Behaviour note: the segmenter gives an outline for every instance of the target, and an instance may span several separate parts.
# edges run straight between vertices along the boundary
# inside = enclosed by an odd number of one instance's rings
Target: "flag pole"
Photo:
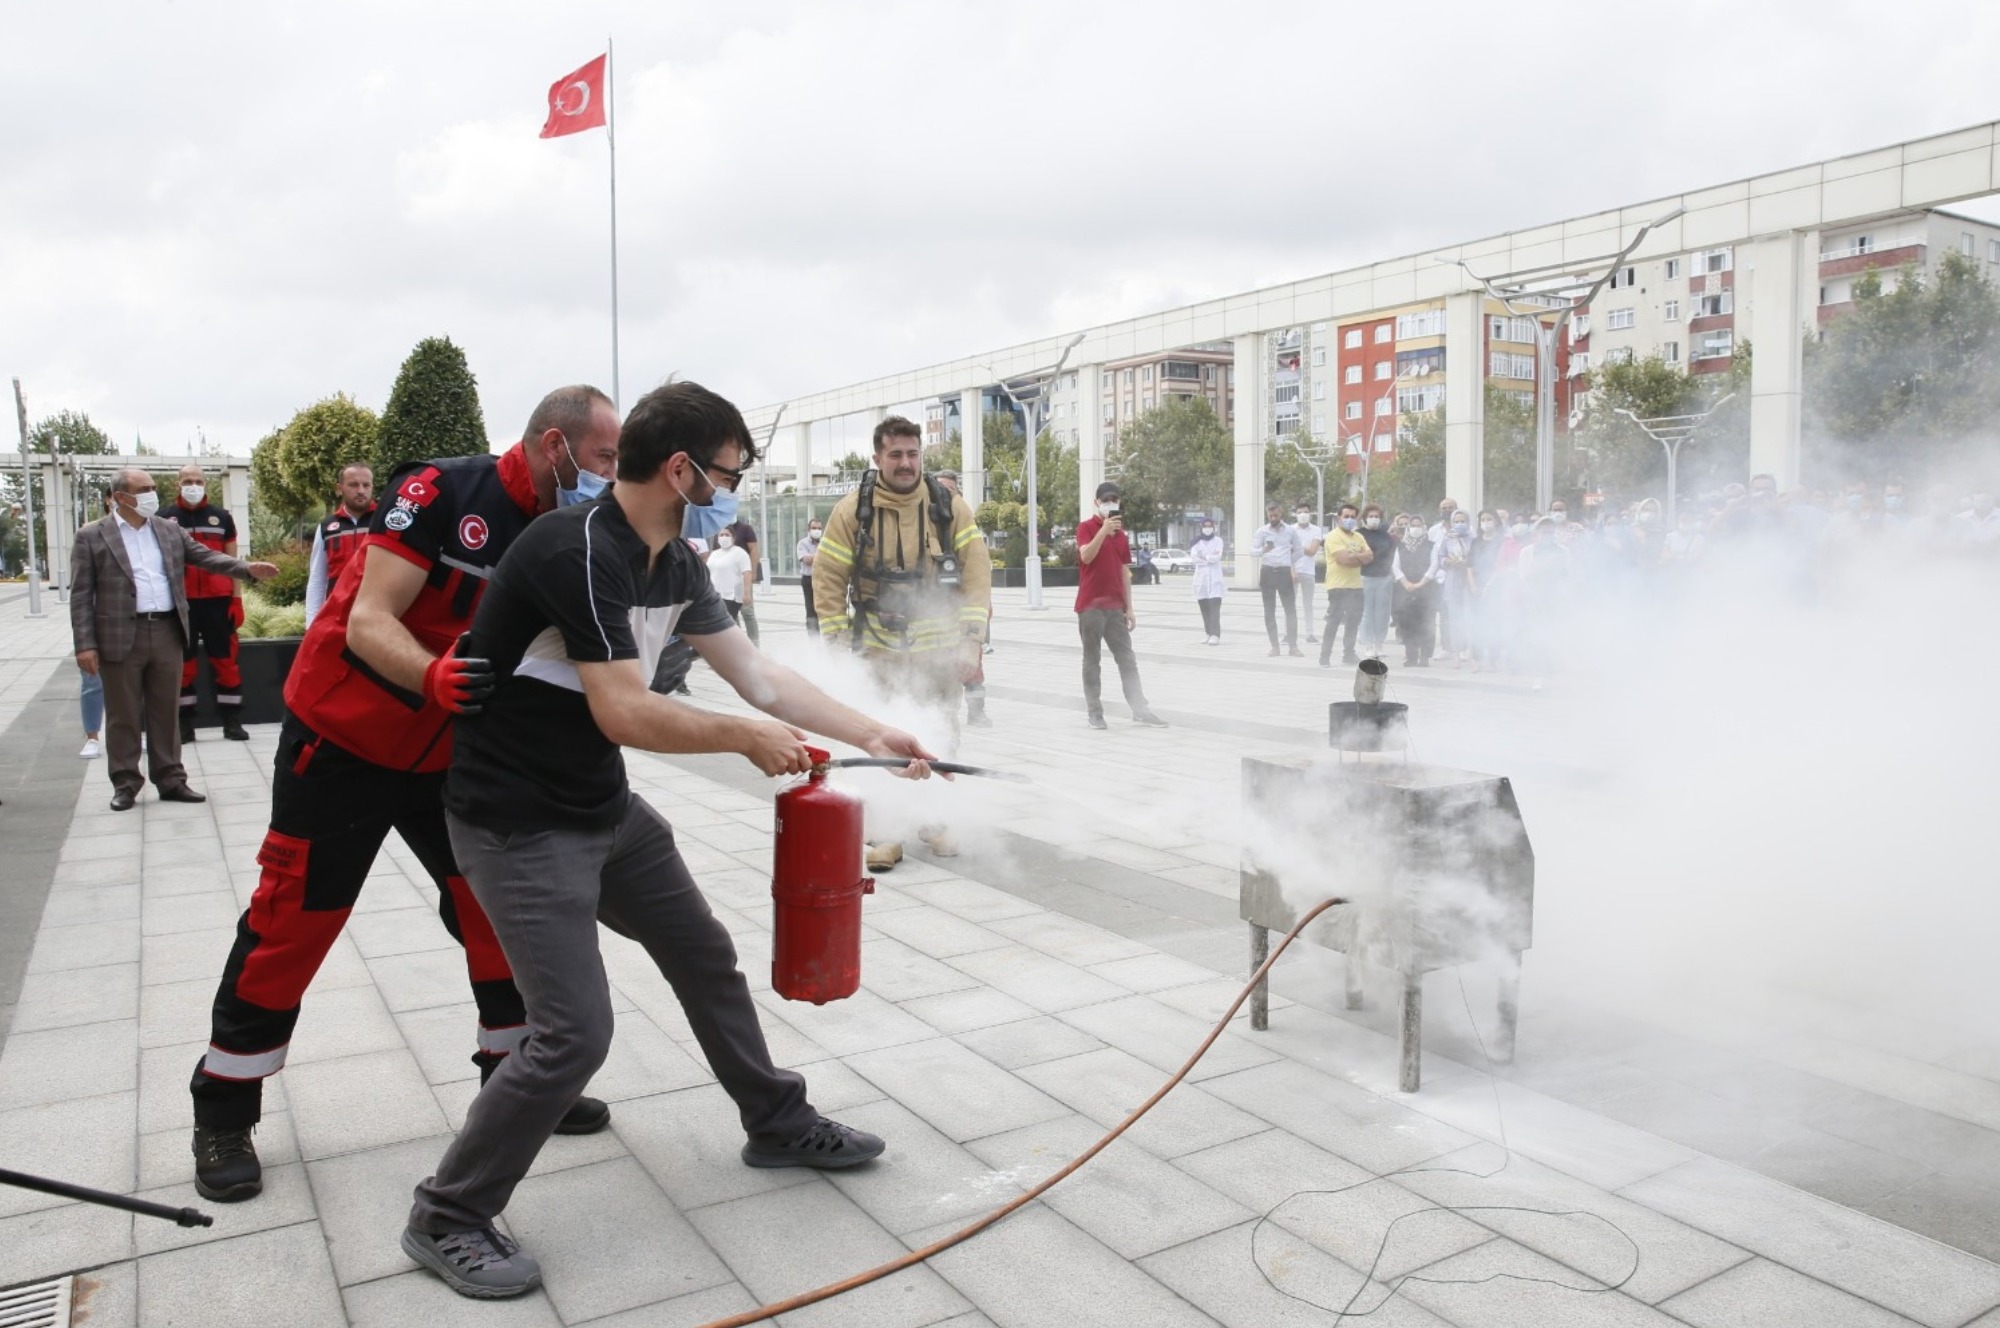
[[[612,39],[607,35],[605,91],[607,141],[609,153],[610,209],[612,399],[615,408],[620,408],[617,237],[614,69],[612,55]]]

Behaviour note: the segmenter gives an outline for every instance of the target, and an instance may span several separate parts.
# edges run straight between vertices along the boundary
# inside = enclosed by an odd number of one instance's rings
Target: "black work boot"
[[[196,1164],[196,1189],[201,1196],[212,1201],[226,1203],[241,1202],[261,1193],[261,1165],[251,1139],[254,1126],[237,1129],[220,1129],[195,1125],[192,1148]]]
[[[596,1133],[607,1127],[610,1120],[610,1109],[608,1103],[586,1096],[580,1096],[553,1129],[556,1134],[579,1135]],[[473,1054],[472,1061],[480,1070],[480,1082],[483,1087],[506,1056],[480,1052]]]
[[[227,716],[223,722],[223,734],[226,739],[234,741],[248,741],[250,736],[237,718],[233,716]]]
[[[965,694],[967,711],[966,722],[968,727],[989,728],[993,725],[986,712],[986,699],[983,687],[976,691],[968,689]]]
[[[191,743],[196,741],[196,734],[192,713],[183,709],[179,721],[180,739],[183,744]]]

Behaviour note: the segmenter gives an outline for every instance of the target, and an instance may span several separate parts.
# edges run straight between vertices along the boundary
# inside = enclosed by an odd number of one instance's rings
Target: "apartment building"
[[[1316,392],[1324,384],[1331,408],[1322,413],[1316,400],[1312,415],[1315,437],[1337,437],[1345,441],[1349,471],[1359,471],[1364,450],[1378,463],[1393,458],[1399,431],[1410,419],[1438,409],[1444,402],[1447,376],[1457,368],[1448,363],[1445,346],[1445,307],[1441,300],[1378,313],[1331,329],[1308,349],[1308,361],[1322,376],[1308,385]],[[1538,315],[1514,312],[1498,300],[1484,302],[1482,353],[1477,371],[1488,382],[1532,408],[1536,397],[1538,377]],[[1566,375],[1568,347],[1558,346],[1555,380],[1559,420],[1567,410],[1571,384]]]
[[[1853,307],[1855,285],[1869,270],[1878,270],[1885,291],[1894,290],[1902,265],[1913,264],[1928,278],[1934,277],[1946,254],[1956,253],[1983,264],[1990,279],[2000,280],[2000,226],[1943,210],[1905,212],[1867,224],[1827,230],[1820,236],[1818,325],[1823,328]]]
[[[1120,431],[1145,413],[1176,398],[1203,397],[1225,427],[1233,427],[1234,411],[1233,347],[1221,341],[1107,364],[1100,371],[1097,407],[1107,453],[1113,447]],[[1058,436],[1057,441],[1075,442],[1074,433],[1068,439]],[[1071,416],[1084,404],[1078,398]],[[1064,399],[1058,393],[1053,402],[1060,406]]]

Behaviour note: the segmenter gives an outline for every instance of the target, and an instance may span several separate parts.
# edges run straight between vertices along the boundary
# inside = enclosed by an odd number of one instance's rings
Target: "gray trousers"
[[[1082,678],[1088,714],[1102,716],[1101,677],[1101,652],[1103,647],[1109,647],[1119,672],[1124,698],[1136,717],[1149,709],[1144,693],[1123,610],[1087,609],[1077,613],[1083,650]]]
[[[141,732],[145,734],[145,753],[152,782],[162,790],[186,786],[187,776],[181,759],[178,703],[184,643],[177,619],[139,619],[130,653],[117,663],[99,658],[106,714],[105,745],[109,778],[115,789],[138,793],[146,781],[140,774]]]
[[[430,1177],[417,1186],[410,1221],[416,1230],[441,1235],[487,1227],[502,1210],[558,1123],[607,1056],[615,1026],[610,991],[598,944],[598,921],[642,943],[672,987],[713,1072],[737,1105],[744,1131],[760,1143],[792,1142],[816,1121],[801,1075],[774,1067],[730,937],[687,871],[666,821],[642,799],[633,797],[620,824],[606,829],[498,833],[446,815],[457,862],[502,943],[525,1004],[529,1035],[500,1065],[469,1108],[466,1123]]]

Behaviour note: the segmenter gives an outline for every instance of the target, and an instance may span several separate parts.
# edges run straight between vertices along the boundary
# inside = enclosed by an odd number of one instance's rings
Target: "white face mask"
[[[821,529],[816,528],[809,530],[808,535],[810,540],[815,543],[819,542],[823,538],[823,533]]]
[[[202,505],[206,499],[206,485],[188,484],[180,487],[180,495],[184,503],[191,508]]]
[[[715,547],[719,550],[726,550],[732,547],[734,542],[732,537],[727,535],[718,535],[714,541]]]
[[[142,516],[151,517],[157,513],[159,505],[157,492],[149,490],[135,495],[135,508]]]

